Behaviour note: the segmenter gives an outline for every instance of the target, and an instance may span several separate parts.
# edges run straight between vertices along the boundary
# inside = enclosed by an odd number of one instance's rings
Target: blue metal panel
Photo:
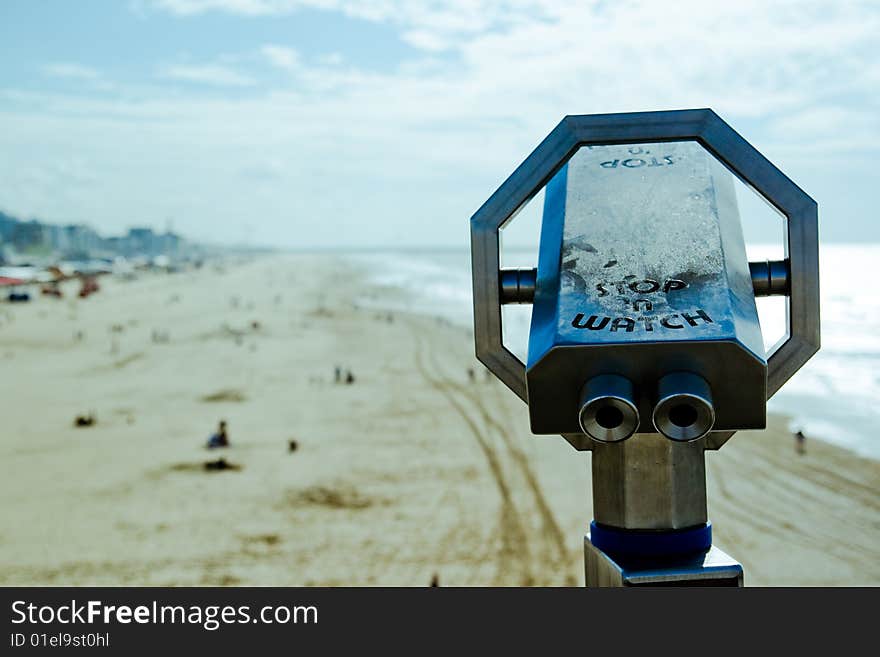
[[[727,403],[717,428],[761,428],[765,420],[766,361],[739,217],[732,174],[695,140],[633,144],[593,145],[580,148],[547,184],[527,366],[527,380],[541,379],[540,391],[528,384],[532,427],[536,433],[575,432],[578,428],[572,419],[575,408],[560,407],[561,400],[571,398],[590,375],[617,373],[631,378],[649,396],[663,370],[678,367],[700,373],[723,399],[736,396],[727,375],[751,370],[749,383],[757,401]],[[603,351],[587,354],[577,349],[602,346]],[[712,348],[720,342],[735,347],[733,351]],[[643,423],[640,431],[653,431],[651,423]],[[739,422],[733,416],[745,408]]]

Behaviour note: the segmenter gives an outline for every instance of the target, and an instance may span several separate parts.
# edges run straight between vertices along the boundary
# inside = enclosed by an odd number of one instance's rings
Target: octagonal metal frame
[[[787,305],[787,336],[768,357],[768,400],[820,348],[818,233],[818,208],[816,202],[709,108],[668,111],[566,116],[477,211],[471,218],[471,246],[476,357],[527,404],[528,398],[524,364],[503,346],[499,279],[500,265],[499,232],[546,184],[580,147],[588,145],[678,141],[697,141],[743,182],[761,195],[784,215],[786,224],[785,258],[789,268],[790,292]],[[706,449],[718,449],[735,432],[714,432],[706,440]],[[566,439],[578,450],[591,449],[587,436],[565,435]]]

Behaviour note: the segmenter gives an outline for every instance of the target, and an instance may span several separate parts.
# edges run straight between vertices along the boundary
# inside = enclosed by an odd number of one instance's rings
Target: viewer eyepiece
[[[602,442],[618,442],[630,437],[639,426],[639,412],[634,402],[633,385],[628,379],[617,375],[600,375],[589,380],[584,386],[580,399],[579,422],[582,430],[593,439]]]
[[[662,434],[672,440],[687,442],[701,438],[711,431],[715,421],[715,413],[709,384],[700,376],[687,372],[675,372],[662,377],[658,384],[658,400],[653,411],[652,418],[655,428]]]

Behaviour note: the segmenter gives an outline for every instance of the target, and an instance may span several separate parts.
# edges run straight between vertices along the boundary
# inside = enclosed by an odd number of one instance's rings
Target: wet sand
[[[433,318],[388,313],[364,305],[399,292],[367,287],[362,274],[337,256],[261,258],[247,264],[172,275],[148,275],[131,282],[103,279],[100,293],[81,301],[69,284],[65,300],[39,298],[27,305],[0,304],[0,396],[2,408],[0,493],[4,520],[0,533],[0,583],[10,585],[428,585],[435,576],[441,585],[582,585],[582,535],[590,518],[589,455],[576,453],[561,438],[531,436],[525,406],[499,382],[487,380],[473,357],[471,332]],[[748,585],[880,585],[880,464],[808,437],[805,455],[797,454],[783,418],[773,418],[768,431],[738,433],[721,451],[707,455],[710,511],[716,544],[743,563]],[[230,449],[208,451],[202,446],[221,418],[229,422]],[[355,376],[352,384],[334,383],[334,366]],[[94,426],[74,427],[75,416],[95,416]],[[204,467],[222,457],[230,467]]]

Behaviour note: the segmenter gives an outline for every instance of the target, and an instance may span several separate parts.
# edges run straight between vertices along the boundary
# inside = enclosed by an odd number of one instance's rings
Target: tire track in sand
[[[531,562],[528,530],[514,501],[501,459],[492,446],[488,437],[453,393],[447,382],[431,375],[425,361],[426,343],[414,328],[413,330],[416,340],[415,364],[419,373],[426,382],[443,396],[465,423],[483,454],[501,499],[499,514],[500,547],[496,557],[497,568],[495,578],[495,584],[510,583],[512,574],[515,582],[521,585],[530,585],[535,581],[531,571]]]
[[[558,568],[568,568],[568,553],[564,533],[560,527],[545,497],[537,476],[532,468],[528,457],[512,438],[509,429],[502,425],[492,414],[477,392],[463,384],[447,380],[447,385],[468,398],[477,410],[483,421],[502,441],[513,459],[531,494],[541,523],[541,537],[543,542],[544,558]]]

